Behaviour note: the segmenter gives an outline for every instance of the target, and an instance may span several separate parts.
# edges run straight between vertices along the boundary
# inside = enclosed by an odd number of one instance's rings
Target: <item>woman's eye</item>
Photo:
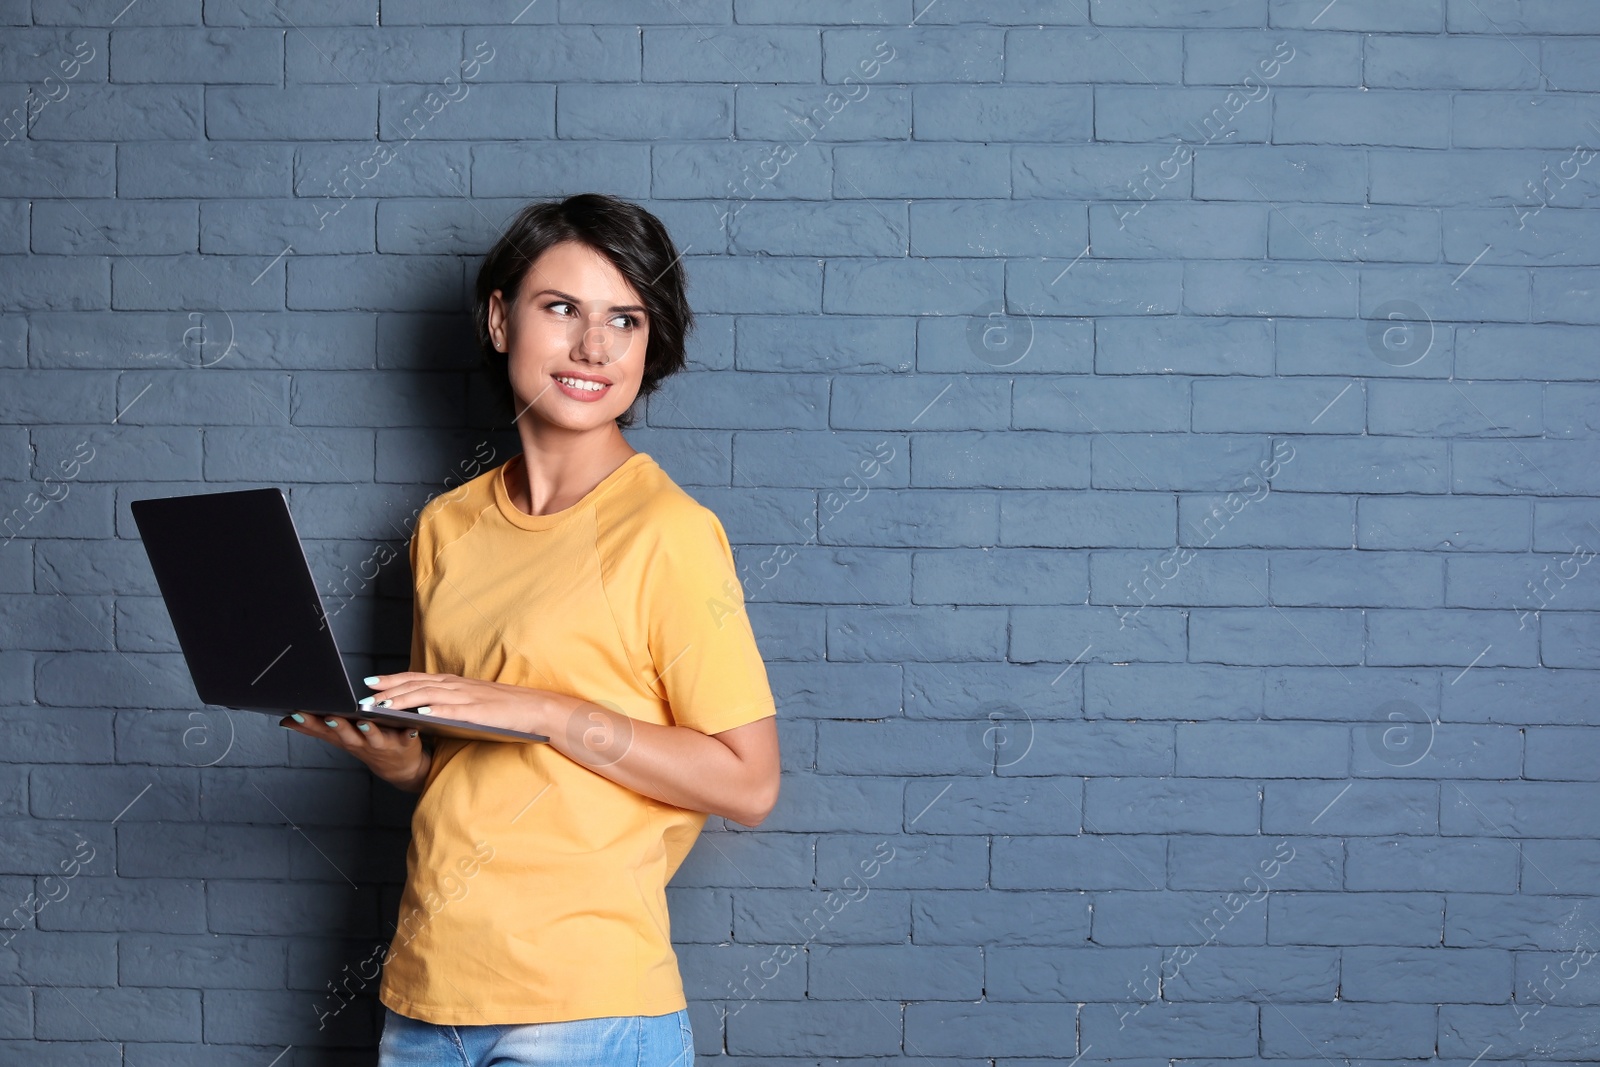
[[[622,322],[624,329],[635,329],[638,325],[638,321],[633,315],[618,315],[612,322]]]

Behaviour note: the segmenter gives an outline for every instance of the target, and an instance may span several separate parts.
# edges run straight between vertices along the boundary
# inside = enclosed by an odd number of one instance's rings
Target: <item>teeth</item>
[[[589,381],[573,378],[560,376],[556,376],[557,380],[570,387],[586,391],[592,391],[597,392],[607,387],[602,383]]]

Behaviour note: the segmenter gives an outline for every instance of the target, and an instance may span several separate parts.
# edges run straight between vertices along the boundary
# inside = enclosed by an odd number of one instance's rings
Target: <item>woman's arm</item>
[[[751,827],[761,824],[775,805],[779,793],[780,759],[775,715],[709,736],[689,727],[661,725],[637,720],[575,696],[451,675],[401,672],[377,677],[374,698],[398,710],[427,707],[431,714],[549,736],[552,747],[605,777],[642,794],[681,808],[722,816]]]
[[[576,697],[542,690],[532,690],[532,732],[546,734],[556,749],[607,778],[647,796],[683,808],[720,815],[750,827],[761,824],[775,805],[779,794],[780,762],[775,715],[709,736],[684,726],[668,726],[640,721]]]

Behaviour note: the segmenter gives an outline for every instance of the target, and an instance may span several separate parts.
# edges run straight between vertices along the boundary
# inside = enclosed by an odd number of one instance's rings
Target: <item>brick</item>
[[[1156,492],[1094,493],[1075,497],[1057,493],[1005,493],[1000,498],[1001,544],[1020,546],[1089,547],[1129,546],[1155,548],[1170,545],[1176,521],[1176,506],[1172,494]]]
[[[1316,32],[1249,31],[1241,28],[1221,31],[1196,31],[1185,34],[1184,81],[1189,84],[1241,85],[1253,92],[1256,82],[1273,86],[1314,85],[1361,85],[1362,53],[1361,40],[1353,34],[1331,34]],[[1244,79],[1248,76],[1254,80],[1246,86]]]
[[[1244,947],[1212,946],[1197,954],[1169,980],[1163,971],[1162,1000],[1203,1002],[1248,1001],[1260,996],[1260,988],[1271,988],[1273,1003],[1316,1002],[1332,1000],[1339,985],[1339,968],[1337,954],[1328,949],[1275,947],[1268,949]],[[1176,968],[1181,959],[1168,956],[1168,969]]]
[[[732,217],[729,229],[732,250],[740,254],[792,255],[828,255],[847,240],[864,254],[886,257],[906,254],[908,230],[905,205],[864,202],[796,203],[770,203],[750,200]],[[785,327],[800,330],[830,330],[848,340],[844,326],[854,326],[858,319],[843,324],[824,319],[808,321],[785,320]],[[860,367],[859,360],[840,358],[841,367]],[[936,254],[967,254],[983,250],[974,248],[956,252],[943,251]],[[924,247],[918,254],[934,254]]]
[[[1570,150],[1574,144],[1573,135],[1589,117],[1580,100],[1539,93],[1466,93],[1457,98],[1452,115],[1451,145],[1465,148],[1539,148]]]
[[[1333,264],[1296,264],[1274,263],[1261,266],[1250,263],[1229,263],[1201,264],[1192,262],[1185,264],[1184,310],[1203,315],[1271,315],[1321,317],[1351,314],[1357,298],[1356,279]]]
[[[830,314],[880,314],[886,312],[903,315],[946,314],[951,307],[975,308],[1003,293],[1003,263],[979,260],[927,260],[917,259],[847,260],[837,259],[826,262],[821,295],[822,312]]]
[[[1375,36],[1367,40],[1364,71],[1366,82],[1375,87],[1423,89],[1536,89],[1539,85],[1539,72],[1509,39],[1466,38],[1419,38]]]
[[[1377,0],[1351,0],[1338,12],[1323,8],[1314,0],[1270,0],[1270,22],[1272,26],[1312,28],[1324,30],[1344,30],[1392,32],[1436,33],[1443,28],[1444,0],[1421,0],[1401,10]]]
[[[1096,376],[1056,378],[1038,384],[1049,387],[1014,391],[1012,422],[1015,426],[1059,431],[1050,435],[1031,435],[1019,430],[1011,433],[1035,439],[1035,449],[1053,439],[1058,454],[1070,448],[1076,457],[1076,445],[1080,440],[1087,450],[1088,438],[1062,437],[1061,433],[1080,434],[1151,431],[1181,431],[1189,428],[1189,386],[1183,379],[1164,377],[1145,378]],[[1020,455],[1012,462],[1024,462]]]
[[[1194,1055],[1233,1058],[1252,1055],[1257,1042],[1252,1004],[1228,1004],[1163,1006],[1161,1012],[1141,1015],[1135,1020],[1127,1017],[1129,1012],[1139,1010],[1120,1005],[1086,1004],[1081,1010],[1081,1029],[1084,1048],[1095,1047],[1120,1058],[1165,1058],[1177,1056],[1180,1050],[1192,1050]]]
[[[1557,38],[1543,42],[1542,57],[1544,72],[1553,87],[1558,85],[1567,90],[1595,91],[1600,88],[1600,81],[1595,76],[1596,42],[1584,39],[1568,40]],[[1575,7],[1570,14],[1565,26],[1555,28],[1551,32],[1561,33],[1582,17]],[[1509,87],[1535,87],[1519,85]]]
[[[177,202],[153,201],[138,202],[78,200],[71,203],[44,201],[34,204],[32,224],[32,252],[59,255],[92,255],[123,254],[169,255],[194,252],[198,250],[196,205]]]
[[[842,145],[832,149],[834,170],[833,195],[841,199],[870,197],[901,198],[1009,197],[1011,191],[1009,153],[996,145],[943,144],[885,145]]]
[[[1287,610],[1267,608],[1201,609],[1190,613],[1190,658],[1195,661],[1240,665],[1312,665],[1351,666],[1362,661],[1364,639],[1361,613],[1353,609],[1293,608]]]
[[[1448,30],[1453,33],[1485,33],[1587,34],[1600,33],[1600,18],[1593,9],[1577,0],[1478,0],[1476,5],[1458,0],[1449,0]]]
[[[865,981],[882,996],[907,1000],[977,1000],[982,984],[982,966],[975,947],[929,946],[840,946],[814,945],[808,951],[808,975],[812,999],[851,999],[856,996],[850,984]]]
[[[277,84],[283,75],[284,33],[273,29],[125,28],[125,22],[112,30],[109,68],[112,81],[123,83],[171,83],[175,69],[194,81],[210,85],[229,84]]]
[[[1372,945],[1423,947],[1439,945],[1444,926],[1445,899],[1442,895],[1419,892],[1403,893],[1315,893],[1287,892],[1272,895],[1268,901],[1270,944],[1347,946]]]
[[[1173,84],[1183,80],[1184,55],[1182,34],[1140,29],[1125,30],[1027,28],[1008,33],[1005,52],[1005,81],[1010,82],[1081,82],[1097,84],[1146,82]]]
[[[1095,255],[1108,258],[1261,258],[1267,251],[1267,213],[1255,205],[1215,204],[1174,204],[1155,202],[1130,209],[1113,204],[1090,205],[1090,236]]]
[[[1244,92],[1210,88],[1167,88],[1096,86],[1094,134],[1097,141],[1168,142],[1175,140],[1208,145],[1214,142],[1232,144],[1265,142],[1270,139],[1271,110],[1260,105],[1261,97],[1253,97],[1254,89]]]
[[[116,195],[116,153],[122,149],[112,145],[33,143],[20,140],[5,146],[6,166],[0,173],[0,194],[7,197],[30,196],[44,197],[77,196],[102,197]]]
[[[1233,892],[1259,899],[1262,893],[1286,890],[1333,890],[1341,887],[1344,862],[1344,844],[1335,838],[1300,838],[1278,840],[1269,846],[1263,837],[1198,836],[1173,838],[1169,850],[1169,883],[1173,889],[1194,889]],[[1208,981],[1191,973],[1189,991],[1185,999],[1208,999],[1199,994]],[[1305,976],[1305,988],[1320,987],[1325,980],[1323,967],[1315,967]],[[1208,982],[1224,985],[1223,975],[1213,969]],[[1252,958],[1251,950],[1228,950],[1227,955]],[[1238,999],[1232,992],[1222,999]]]
[[[883,610],[829,609],[828,659],[851,661],[893,661],[943,662],[947,660],[1000,659],[1005,641],[1005,613],[1002,609],[957,606]]]
[[[75,989],[71,995],[58,988],[38,991],[34,1035],[41,1040],[139,1040],[198,1041],[201,1033],[201,993],[197,989]]]
[[[1156,946],[1259,945],[1265,942],[1266,914],[1262,899],[1241,904],[1247,895],[1242,893],[1230,904],[1225,893],[1145,890],[1140,892],[1102,892],[1095,895],[1094,943],[1107,946]]]
[[[1314,380],[1227,379],[1212,381],[1197,381],[1194,385],[1193,429],[1204,432],[1290,433],[1314,428],[1323,433],[1359,433],[1363,428],[1365,399],[1358,383]]]
[[[1097,25],[1115,25],[1205,27],[1221,26],[1251,28],[1263,26],[1267,8],[1266,0],[1244,0],[1238,3],[1218,4],[1202,0],[1179,0],[1170,3],[1159,0],[1090,0],[1091,19]]]
[[[1179,310],[1183,280],[1181,263],[1101,261],[1087,259],[1058,261],[1016,261],[1007,265],[1005,296],[1008,307],[1015,306],[1030,314],[1053,315],[1172,315]]]
[[[1288,492],[1419,493],[1443,493],[1447,487],[1448,453],[1445,442],[1419,439],[1365,437],[1361,438],[1301,437],[1292,440],[1292,462],[1282,462],[1280,474],[1273,480],[1273,486]]]
[[[988,548],[917,553],[913,558],[912,599],[918,603],[1001,604],[1079,603],[1088,597],[1088,561],[1084,556],[1072,557],[1054,551]]]
[[[1194,157],[1194,196],[1200,200],[1291,201],[1362,204],[1366,199],[1365,153],[1356,148],[1303,145],[1257,145],[1243,144],[1215,147]]]
[[[292,149],[284,144],[209,143],[177,144],[130,143],[117,146],[117,196],[138,198],[231,196],[236,197],[269,197],[286,195],[290,185]]]
[[[727,1020],[727,1048],[735,1055],[769,1058],[779,1056],[822,1055],[824,1049],[854,1056],[885,1055],[898,1051],[903,1007],[898,1004],[883,1004],[865,1000],[812,1005],[801,1002],[751,1004]],[[885,1024],[884,1010],[888,1010],[891,1023]]]
[[[1206,719],[1247,719],[1260,717],[1262,706],[1262,684],[1260,671],[1207,665],[1090,663],[1085,666],[1085,714],[1091,718],[1187,719],[1202,713]]]
[[[341,211],[343,203],[363,195],[460,197],[468,186],[472,149],[465,145],[407,141],[398,144],[360,145],[337,145],[305,144],[294,148],[294,189],[297,196],[308,198],[306,212],[312,222],[322,226],[325,213]]]
[[[1093,645],[1091,660],[1177,662],[1183,659],[1184,631],[1180,612],[1153,606],[1140,611],[1119,610],[1109,607],[1021,607],[1011,609],[1011,640],[1008,658],[1018,662],[1071,663]]]
[[[905,140],[911,138],[912,91],[892,85],[893,79],[884,73],[877,79],[829,89],[809,84],[798,87],[783,85],[738,85],[735,90],[735,134],[742,139],[765,140],[788,143],[796,152],[814,142]],[[668,151],[677,146],[661,146]]]
[[[1380,1004],[1305,1004],[1287,1006],[1261,1019],[1261,1047],[1265,1056],[1298,1055],[1309,1042],[1336,1055],[1349,1056],[1379,1055],[1380,1048],[1410,1057],[1424,1055],[1435,1046],[1435,1009],[1434,1005]]]
[[[1578,159],[1546,158],[1545,154],[1525,150],[1469,149],[1438,152],[1390,151],[1375,150],[1371,154],[1371,202],[1474,208],[1495,205],[1515,221],[1543,218],[1541,204],[1574,207],[1594,198],[1599,180],[1591,168],[1578,166]],[[1454,176],[1454,182],[1442,183],[1446,175]]]
[[[1569,270],[1549,269],[1533,272],[1533,320],[1540,322],[1560,322],[1586,324],[1600,324],[1600,315],[1595,310],[1595,297],[1597,289],[1597,276],[1595,270],[1578,268]]]
[[[255,87],[216,87],[207,89],[205,117],[207,137],[228,141],[365,140],[375,137],[378,127],[378,91],[369,87],[342,85],[335,86]]]
[[[1080,146],[1020,145],[1013,149],[1012,181],[1015,198],[1044,198],[1078,200],[1120,200],[1183,199],[1189,196],[1191,151],[1174,150],[1166,156],[1155,155],[1143,145],[1089,144]]]
[[[1440,216],[1432,210],[1364,205],[1360,207],[1285,205],[1269,214],[1269,255],[1275,259],[1325,259],[1343,262],[1435,262],[1440,258]],[[1481,247],[1472,250],[1475,256]]]
[[[1336,834],[1351,838],[1388,834],[1432,834],[1438,831],[1438,785],[1431,782],[1363,781],[1347,789],[1335,782],[1277,780],[1264,782],[1262,831],[1269,834],[1315,833]]]
[[[1000,81],[1003,72],[1004,30],[969,27],[936,28],[928,27],[889,30],[823,29],[823,81],[840,84],[847,75],[862,79],[878,68],[884,72],[881,76],[898,83]]]
[[[1365,323],[1318,320],[1281,320],[1276,325],[1277,354],[1275,367],[1279,375],[1312,375],[1345,374],[1362,377],[1440,379],[1451,376],[1453,333],[1451,326],[1429,321],[1412,309],[1392,305],[1384,310],[1384,316]]]
[[[986,997],[996,1001],[1049,1002],[1063,1004],[1117,1000],[1127,997],[1127,978],[1141,975],[1146,969],[1153,974],[1159,964],[1159,954],[1152,948],[1108,948],[1092,947],[1051,949],[1028,947],[990,947],[984,952],[989,968],[984,981]]]
[[[556,128],[563,139],[631,139],[639,129],[648,128],[659,137],[683,139],[728,137],[732,132],[733,99],[730,89],[693,86],[651,87],[647,93],[640,87],[581,83],[562,86],[556,98]]]
[[[343,310],[352,309],[379,310],[445,309],[454,306],[459,293],[461,262],[450,257],[394,256],[380,255],[352,257],[334,256],[287,257],[271,268],[272,272],[287,270],[287,304],[295,310]]]
[[[904,891],[867,889],[866,895],[833,891],[817,892],[806,889],[745,889],[734,897],[734,928],[736,941],[765,944],[794,944],[797,940],[829,944],[879,944],[902,945],[907,941],[911,927],[911,894]],[[936,891],[932,896],[945,899],[968,895],[962,891]],[[741,889],[749,883],[740,881]]]
[[[816,82],[822,70],[821,36],[815,29],[649,27],[643,32],[643,78],[647,81],[688,82]],[[566,64],[546,62],[494,71],[496,76],[550,80],[612,80],[592,74],[591,67],[614,71],[613,78],[637,74],[620,68],[620,60],[637,50],[629,30],[629,39],[598,39],[582,52],[568,45],[574,56],[555,55]],[[531,37],[528,42],[553,50],[549,41]],[[570,29],[566,34],[585,33],[598,37],[602,31]]]
[[[206,929],[201,882],[192,880],[142,878],[133,879],[92,876],[86,873],[73,879],[71,893],[38,915],[39,929],[102,931],[112,932],[201,933]]]
[[[1397,891],[1470,889],[1485,892],[1512,892],[1516,889],[1519,854],[1515,841],[1442,840],[1433,838],[1394,837],[1365,839],[1349,842],[1346,869],[1346,888],[1358,891]]]
[[[1320,607],[1395,607],[1426,608],[1445,604],[1445,561],[1419,553],[1395,552],[1307,552],[1275,553],[1271,560],[1271,596],[1273,603],[1285,606]]]
[[[954,890],[913,893],[911,901],[911,926],[914,945],[965,945],[977,943],[997,945],[1058,945],[1083,947],[1091,929],[1088,894],[1067,891],[1050,893]]]
[[[1260,827],[1259,788],[1254,781],[1233,781],[1175,778],[1093,778],[1086,784],[1085,825],[1100,833],[1181,833],[1185,832],[1252,833]]]
[[[1177,774],[1190,777],[1309,778],[1340,778],[1347,773],[1349,764],[1345,741],[1347,732],[1343,727],[1290,724],[1180,723],[1177,727]]]
[[[70,256],[0,256],[0,290],[6,294],[0,301],[0,311],[69,310],[73,311],[107,309],[111,304],[111,275],[104,263]]]
[[[390,11],[384,11],[384,29],[307,28],[286,33],[284,66],[269,80],[275,82],[282,76],[288,83],[325,83],[346,85],[377,82],[385,83],[421,81],[440,84],[441,91],[452,91],[441,84],[447,76],[462,77],[457,62],[463,54],[460,29],[401,29],[391,24]],[[501,27],[503,37],[522,36],[522,31]]]
[[[1529,731],[1526,736],[1526,759],[1523,776],[1530,779],[1544,779],[1590,781],[1597,781],[1596,768],[1600,766],[1595,760],[1597,742],[1592,732],[1573,728],[1549,727],[1541,730]]]
[[[1089,571],[1091,588],[1090,602],[1137,609],[1142,604],[1169,606],[1219,606],[1264,605],[1267,597],[1267,560],[1264,554],[1249,552],[1217,552],[1187,556],[1170,552],[1164,554],[1099,551],[1092,554]]]
[[[1058,671],[1045,671],[1032,666],[1000,663],[958,663],[926,666],[912,663],[905,666],[905,707],[908,717],[970,720],[973,707],[978,706],[1000,710],[1015,719],[1023,718],[1017,701],[1024,701],[1048,717],[1077,717],[1081,709],[1077,686],[1070,680],[1057,680]]]
[[[917,256],[1074,256],[1089,243],[1089,227],[1082,211],[1065,212],[1059,204],[1025,201],[921,201],[910,204],[910,254]]]
[[[1494,385],[1393,381],[1372,384],[1368,410],[1368,428],[1372,433],[1436,437],[1493,437],[1502,438],[1537,436],[1541,433],[1541,398],[1538,384]]]
[[[469,84],[462,82],[460,94],[430,86],[383,87],[379,92],[377,127],[381,138],[407,143],[414,139],[485,140],[497,137],[519,140],[549,139],[556,136],[558,97],[554,87],[529,85]]]
[[[948,433],[928,432],[919,437],[913,459],[914,484],[937,487],[986,487],[1028,489],[1084,489],[1089,484],[1089,449],[1088,438],[1022,430],[995,432]]]
[[[151,142],[167,140],[187,141],[200,137],[203,129],[203,109],[200,85],[111,85],[73,84],[59,102],[39,112],[29,127],[29,137],[36,140],[111,141],[121,138]]]

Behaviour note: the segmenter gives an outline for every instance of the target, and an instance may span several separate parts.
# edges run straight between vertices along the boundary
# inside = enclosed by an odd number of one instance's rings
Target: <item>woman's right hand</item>
[[[402,791],[420,793],[431,765],[431,752],[422,742],[416,729],[384,726],[371,720],[359,719],[353,723],[349,718],[312,712],[297,711],[280,721],[280,725],[327,742],[341,748],[366,764],[376,775]]]

